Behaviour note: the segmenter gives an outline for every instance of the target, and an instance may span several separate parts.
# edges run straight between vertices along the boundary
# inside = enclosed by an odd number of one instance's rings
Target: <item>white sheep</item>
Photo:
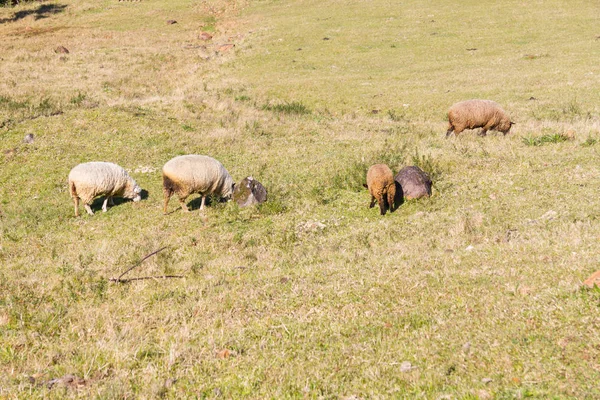
[[[75,209],[75,215],[79,217],[79,199],[81,199],[88,214],[93,215],[94,213],[90,206],[94,198],[102,195],[106,196],[102,208],[103,212],[107,212],[107,202],[114,206],[113,199],[114,196],[119,196],[124,198],[131,199],[136,202],[141,199],[140,194],[142,190],[123,168],[113,163],[105,162],[89,162],[77,165],[70,172],[68,178],[69,186],[71,195],[74,201]]]
[[[474,99],[456,103],[449,108],[448,115],[449,124],[446,134],[447,138],[454,130],[456,136],[464,130],[469,129],[482,128],[480,135],[485,137],[487,130],[496,130],[506,135],[514,123],[498,103],[490,100],[484,100]]]
[[[164,166],[162,171],[163,175],[164,209],[166,215],[168,203],[173,193],[177,193],[182,209],[187,213],[189,210],[185,203],[186,198],[193,193],[199,193],[202,197],[200,210],[204,209],[206,196],[214,194],[224,198],[231,198],[234,186],[234,181],[223,165],[217,160],[208,156],[202,155],[182,155],[169,160]]]

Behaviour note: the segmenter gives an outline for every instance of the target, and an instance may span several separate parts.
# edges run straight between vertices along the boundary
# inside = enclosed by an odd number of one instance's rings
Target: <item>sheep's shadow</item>
[[[395,182],[396,191],[395,194],[394,203],[392,207],[390,208],[390,212],[392,212],[396,210],[403,204],[404,204],[404,196],[402,187],[396,180]]]
[[[206,198],[205,203],[205,207],[210,207],[215,205],[219,203],[222,203],[227,202],[227,199],[219,198],[214,197],[210,195],[209,194]],[[190,201],[187,205],[190,210],[190,211],[195,210],[200,208],[201,204],[202,196],[198,196],[198,197]]]
[[[46,18],[52,15],[60,13],[64,11],[67,5],[61,4],[42,4],[36,8],[27,10],[22,10],[15,12],[11,18],[0,19],[0,23],[15,22],[22,19],[32,15],[34,16],[34,20],[38,20]]]
[[[95,199],[90,206],[94,212],[102,211],[102,207],[103,203],[107,196],[102,196]],[[113,197],[113,201],[114,205],[107,204],[108,209],[113,208],[111,207],[116,207],[124,203],[128,203],[133,201],[133,200],[120,197]],[[143,188],[140,194],[141,200],[146,200],[149,196],[149,192]]]

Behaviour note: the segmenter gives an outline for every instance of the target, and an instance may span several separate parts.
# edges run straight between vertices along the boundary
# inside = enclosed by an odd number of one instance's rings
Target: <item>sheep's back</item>
[[[77,165],[70,171],[68,179],[70,183],[74,183],[78,193],[85,193],[93,197],[100,194],[112,194],[123,190],[129,177],[126,171],[121,167],[115,164],[106,162],[90,162]]]
[[[483,125],[496,116],[499,112],[503,113],[503,111],[499,104],[490,100],[473,99],[459,102],[449,108],[448,115],[451,120],[458,120],[466,123],[467,126]]]
[[[178,186],[179,190],[188,194],[195,193],[201,193],[205,194],[214,193],[222,193],[226,188],[229,181],[231,180],[230,187],[233,181],[226,169],[219,161],[208,156],[200,155],[185,155],[173,158],[164,165],[163,170],[163,174]]]
[[[394,182],[393,174],[391,170],[387,165],[383,164],[377,164],[370,167],[367,173],[367,185],[372,195],[373,194],[378,194],[382,193],[384,189]]]

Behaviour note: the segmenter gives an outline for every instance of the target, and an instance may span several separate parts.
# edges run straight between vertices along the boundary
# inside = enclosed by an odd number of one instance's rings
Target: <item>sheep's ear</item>
[[[511,126],[516,124],[516,122],[510,121],[510,124]]]

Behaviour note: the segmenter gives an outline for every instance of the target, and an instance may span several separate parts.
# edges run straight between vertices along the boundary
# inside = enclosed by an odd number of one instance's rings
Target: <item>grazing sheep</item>
[[[449,125],[446,134],[447,138],[454,130],[456,136],[464,130],[468,129],[483,128],[478,135],[485,136],[488,130],[496,130],[506,135],[514,123],[510,119],[506,112],[502,109],[498,103],[488,100],[476,100],[478,99],[459,102],[451,106],[448,112]]]
[[[393,174],[390,168],[384,164],[377,164],[370,167],[367,173],[367,184],[365,185],[371,195],[371,202],[369,208],[374,208],[376,198],[378,201],[381,215],[385,215],[388,207],[392,212],[394,203],[396,189]]]
[[[204,209],[206,195],[213,194],[226,198],[230,198],[233,192],[234,182],[228,172],[220,162],[208,156],[202,155],[184,155],[173,158],[164,165],[163,170],[164,212],[166,214],[169,200],[173,193],[177,193],[182,209],[187,213],[189,210],[185,203],[185,199],[192,193],[199,193],[202,197],[200,210]]]
[[[399,185],[401,189],[401,195],[408,200],[431,196],[431,189],[432,183],[429,176],[417,166],[408,166],[401,169],[395,177],[394,179]]]
[[[265,202],[267,199],[267,191],[263,185],[252,177],[250,176],[243,179],[239,184],[235,186],[233,193],[233,198],[240,207],[244,207]]]
[[[107,202],[114,206],[113,199],[114,195],[130,199],[136,202],[140,200],[141,189],[123,168],[113,163],[105,162],[89,162],[75,166],[70,172],[68,178],[69,186],[71,195],[74,201],[75,209],[75,215],[79,217],[79,199],[81,199],[88,214],[94,215],[90,205],[94,198],[102,195],[106,196],[102,208],[103,212],[107,212]]]

